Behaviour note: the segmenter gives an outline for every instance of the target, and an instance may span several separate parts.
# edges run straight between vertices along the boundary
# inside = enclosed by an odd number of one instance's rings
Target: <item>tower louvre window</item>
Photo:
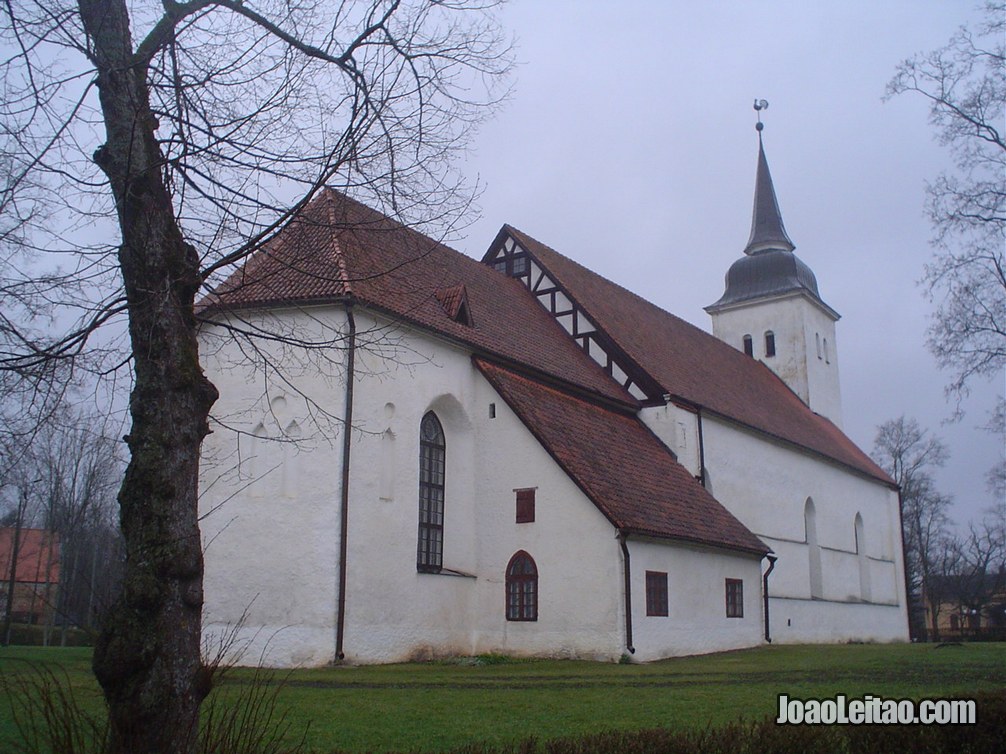
[[[766,331],[765,336],[765,353],[766,357],[772,357],[776,355],[776,345],[774,332],[770,331]]]
[[[744,335],[743,338],[743,345],[744,353],[748,356],[753,356],[753,338],[749,335]]]

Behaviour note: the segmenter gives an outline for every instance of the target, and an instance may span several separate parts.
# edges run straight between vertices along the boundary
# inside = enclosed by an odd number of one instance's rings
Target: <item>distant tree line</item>
[[[883,423],[878,429],[872,455],[900,486],[906,577],[912,639],[944,639],[948,632],[975,637],[988,632],[1006,638],[1006,504],[1001,495],[1001,479],[994,469],[988,478],[988,486],[998,502],[987,510],[981,521],[969,523],[965,533],[954,532],[949,513],[954,498],[937,490],[933,474],[949,458],[945,444],[912,419],[903,416]],[[990,427],[1002,439],[1002,428]]]
[[[20,433],[10,424],[0,436],[0,528],[5,528],[8,551],[0,561],[0,619],[0,642],[7,644],[18,621],[38,621],[42,643],[66,644],[68,629],[80,629],[93,636],[97,632],[104,612],[116,592],[121,575],[123,548],[117,522],[116,494],[124,467],[118,442],[111,436],[109,418],[60,402],[28,433]],[[57,574],[56,583],[37,584],[27,597],[17,591],[17,562],[31,556],[25,549],[31,542],[37,546],[34,556],[50,562],[32,564],[35,571]],[[30,599],[29,609],[16,610],[15,598],[20,603]],[[34,529],[43,536],[28,536]],[[40,551],[36,543],[47,543]]]

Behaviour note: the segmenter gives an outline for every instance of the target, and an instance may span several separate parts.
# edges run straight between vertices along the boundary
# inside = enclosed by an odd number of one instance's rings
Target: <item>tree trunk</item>
[[[126,439],[131,455],[119,495],[120,519],[127,552],[121,594],[109,612],[95,649],[94,669],[109,705],[112,753],[130,752],[191,754],[195,748],[199,706],[209,689],[200,656],[203,563],[198,525],[197,486],[199,445],[208,432],[207,415],[218,394],[199,366],[193,301],[201,283],[196,250],[183,239],[163,177],[162,160],[149,101],[147,62],[133,56],[126,0],[78,0],[83,24],[91,45],[106,130],[106,142],[93,157],[110,181],[121,231],[119,262],[126,293],[135,384],[130,397],[131,429]]]

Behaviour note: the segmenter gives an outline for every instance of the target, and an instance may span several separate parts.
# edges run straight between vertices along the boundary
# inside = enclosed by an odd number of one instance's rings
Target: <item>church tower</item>
[[[751,234],[742,257],[732,264],[726,275],[724,296],[705,309],[712,317],[713,335],[769,366],[811,409],[841,426],[841,406],[835,325],[840,315],[822,300],[813,271],[793,253],[795,248],[784,227],[762,141],[762,125],[760,118],[757,124],[759,147]],[[756,101],[755,110],[767,108],[767,102]]]

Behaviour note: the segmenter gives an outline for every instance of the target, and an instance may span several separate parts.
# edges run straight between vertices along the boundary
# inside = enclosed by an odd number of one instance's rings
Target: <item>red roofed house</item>
[[[15,576],[11,607],[11,621],[17,623],[42,624],[52,616],[57,603],[59,579],[59,542],[57,533],[39,529],[6,527],[0,529],[0,619],[6,617],[11,576]],[[16,568],[12,568],[16,554]]]
[[[485,653],[649,659],[753,646],[765,641],[906,640],[908,633],[897,487],[841,430],[834,310],[823,302],[811,269],[796,257],[782,223],[764,152],[759,150],[753,230],[743,257],[729,269],[724,295],[710,307],[715,338],[506,225],[478,263],[332,190],[322,191],[291,224],[202,303],[202,351],[208,375],[221,391],[203,461],[206,632],[223,636],[233,630],[249,661],[283,665],[394,661],[412,657]],[[272,333],[251,347],[244,334]]]

